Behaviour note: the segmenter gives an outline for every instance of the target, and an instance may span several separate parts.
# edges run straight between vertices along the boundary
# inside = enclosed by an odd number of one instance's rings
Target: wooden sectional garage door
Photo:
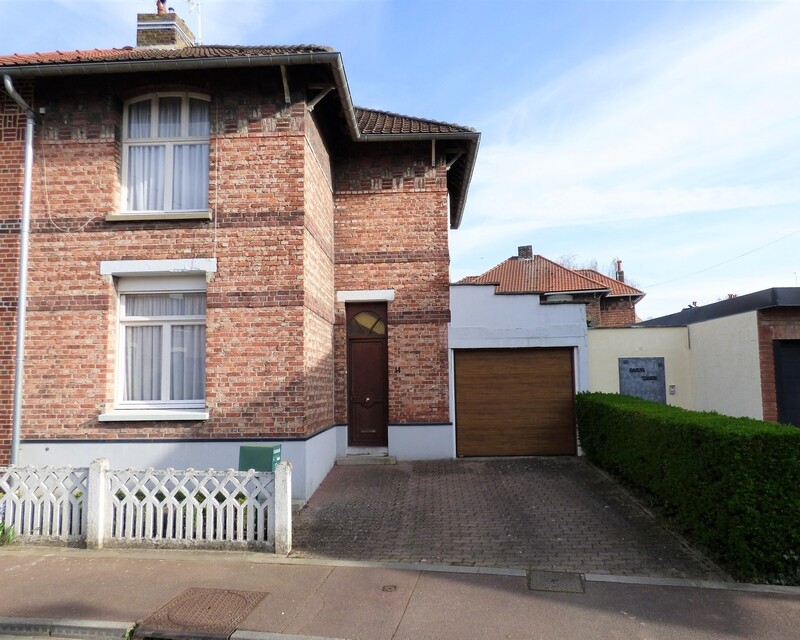
[[[576,450],[574,409],[573,352],[571,348],[534,348],[530,349],[493,349],[459,350],[454,351],[457,456],[544,455],[574,454]]]

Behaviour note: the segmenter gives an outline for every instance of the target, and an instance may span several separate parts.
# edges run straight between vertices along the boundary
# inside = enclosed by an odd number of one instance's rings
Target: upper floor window
[[[167,93],[136,98],[125,105],[123,128],[123,209],[130,213],[173,213],[207,211],[208,206],[209,148],[209,98],[191,93]]]

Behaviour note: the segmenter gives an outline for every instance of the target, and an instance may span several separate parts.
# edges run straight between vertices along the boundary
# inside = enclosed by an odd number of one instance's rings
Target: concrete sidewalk
[[[30,635],[47,637],[53,623],[67,624],[60,631],[73,637],[120,638],[131,625],[146,618],[190,587],[255,591],[267,594],[239,624],[234,638],[245,640],[313,637],[382,640],[530,638],[535,639],[657,638],[676,639],[793,638],[800,626],[800,588],[763,587],[678,580],[585,575],[584,591],[571,593],[529,590],[525,570],[466,567],[428,567],[286,559],[255,553],[152,551],[95,551],[25,547],[0,549],[0,572],[3,588],[0,604],[0,636]]]

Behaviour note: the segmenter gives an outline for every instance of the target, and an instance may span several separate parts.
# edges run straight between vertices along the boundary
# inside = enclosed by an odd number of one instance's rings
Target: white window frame
[[[217,259],[195,258],[196,259],[104,261],[100,263],[100,274],[107,277],[112,276],[117,278],[117,318],[116,359],[114,389],[114,402],[111,409],[98,416],[99,422],[134,421],[207,420],[209,416],[204,400],[144,402],[124,401],[125,373],[125,323],[136,324],[154,324],[148,320],[124,317],[124,296],[128,294],[165,293],[207,293],[207,275],[217,271]],[[166,321],[175,324],[206,324],[207,316],[156,316],[156,322]],[[169,358],[162,358],[162,365],[169,362]],[[165,383],[162,372],[162,390]]]
[[[205,286],[200,287],[195,278],[179,279],[187,282],[172,282],[177,279],[170,278],[168,288],[160,287],[156,282],[135,280],[131,282],[121,282],[118,301],[119,307],[119,325],[117,349],[117,366],[116,407],[121,410],[130,409],[148,410],[159,409],[200,409],[205,407],[205,398],[186,400],[170,400],[171,378],[172,326],[206,326],[206,315],[156,316],[127,316],[125,312],[126,299],[129,295],[150,294],[162,295],[200,293],[205,294]],[[140,401],[124,399],[126,384],[127,367],[126,358],[127,353],[126,328],[138,326],[161,327],[161,379],[160,400]]]
[[[204,144],[208,146],[210,159],[210,134],[206,136],[188,136],[190,99],[197,99],[210,103],[210,96],[192,92],[157,92],[138,96],[125,102],[123,112],[122,135],[121,190],[120,213],[108,217],[111,219],[151,218],[155,216],[162,217],[208,217],[208,191],[205,195],[206,205],[204,209],[186,209],[174,210],[170,208],[173,194],[174,150],[177,145]],[[128,183],[129,148],[136,146],[161,146],[165,146],[164,171],[164,210],[128,210]],[[163,98],[174,98],[181,97],[181,134],[176,137],[158,137],[158,99]],[[150,138],[129,138],[129,106],[148,100],[151,102],[150,119]]]

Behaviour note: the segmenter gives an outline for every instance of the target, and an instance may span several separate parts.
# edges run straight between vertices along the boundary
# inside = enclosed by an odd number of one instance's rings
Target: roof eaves
[[[263,55],[227,55],[211,57],[161,58],[130,60],[109,60],[92,62],[54,63],[46,63],[4,67],[0,67],[0,73],[16,79],[111,73],[126,73],[169,70],[208,69],[221,69],[242,67],[285,66],[304,64],[326,64],[330,66],[351,136],[357,141],[360,137],[349,87],[340,53],[333,51],[290,53]]]
[[[646,294],[642,292],[636,293],[613,293],[609,292],[606,297],[623,298],[635,298],[639,299],[643,298]]]
[[[332,50],[325,51],[254,55],[225,55],[209,57],[199,56],[180,58],[161,58],[126,60],[108,60],[52,63],[48,62],[9,66],[0,66],[0,73],[18,79],[111,73],[126,73],[167,70],[212,69],[310,64],[326,64],[330,66],[350,135],[356,142],[435,140],[463,140],[467,142],[468,148],[465,160],[464,177],[450,214],[450,225],[454,230],[460,225],[466,203],[468,188],[472,178],[481,134],[475,131],[393,133],[389,134],[361,134],[341,54]]]
[[[464,176],[464,184],[461,197],[454,203],[450,218],[450,227],[455,230],[460,226],[466,204],[468,190],[467,186],[471,183],[480,143],[481,134],[477,132],[465,131],[461,132],[424,132],[380,134],[378,133],[360,134],[358,141],[373,142],[427,141],[432,140],[457,140],[466,141],[468,147],[465,159]]]
[[[606,293],[611,290],[605,288],[599,289],[590,289],[568,290],[553,290],[545,292],[542,292],[542,295],[548,296],[555,295],[570,295],[593,294],[602,294]]]

